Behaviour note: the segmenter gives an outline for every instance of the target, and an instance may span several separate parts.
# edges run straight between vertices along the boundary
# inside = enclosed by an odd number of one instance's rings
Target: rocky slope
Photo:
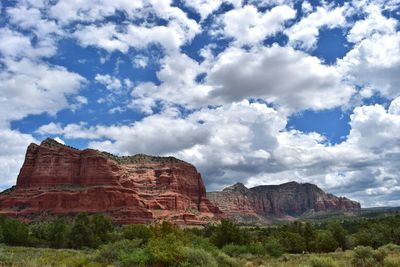
[[[55,215],[73,215],[80,212],[88,212],[93,213],[100,212],[109,214],[118,223],[145,223],[160,220],[167,220],[180,224],[203,224],[218,217],[220,213],[219,209],[208,201],[204,185],[200,176],[195,167],[190,164],[172,157],[156,157],[144,155],[138,155],[126,157],[118,157],[111,154],[90,149],[78,150],[61,144],[52,139],[47,139],[39,145],[33,144],[29,145],[24,162],[17,180],[16,186],[0,195],[0,214],[22,217],[28,220],[34,220]]]
[[[219,192],[211,192],[207,193],[208,199],[222,210],[226,216],[234,218],[240,221],[261,220],[270,217],[276,217],[287,218],[296,217],[306,212],[314,211],[343,210],[347,210],[360,209],[361,207],[359,203],[343,197],[337,197],[331,194],[326,193],[315,185],[307,183],[301,184],[294,182],[291,182],[279,185],[264,185],[247,189],[243,184],[239,183],[226,188]]]

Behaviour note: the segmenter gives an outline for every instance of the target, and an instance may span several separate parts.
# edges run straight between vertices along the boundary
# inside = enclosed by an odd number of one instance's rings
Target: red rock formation
[[[208,199],[217,206],[226,216],[236,218],[245,217],[252,219],[259,219],[263,217],[276,216],[280,217],[291,216],[298,216],[309,211],[346,210],[360,209],[361,207],[359,203],[348,199],[344,197],[337,197],[331,194],[326,193],[315,185],[307,183],[301,184],[294,182],[291,182],[279,185],[271,185],[259,186],[248,189],[243,184],[239,183],[226,188],[220,192],[211,192],[207,193]]]
[[[203,224],[218,217],[220,211],[206,199],[206,191],[200,175],[193,165],[172,157],[155,157],[143,155],[138,155],[126,157],[118,157],[105,152],[88,149],[81,151],[61,144],[51,139],[47,139],[39,145],[32,144],[28,147],[25,160],[14,188],[0,195],[0,214],[34,219],[46,215],[73,215],[80,212],[100,212],[110,214],[117,223],[145,223],[157,220],[167,220],[180,224]]]

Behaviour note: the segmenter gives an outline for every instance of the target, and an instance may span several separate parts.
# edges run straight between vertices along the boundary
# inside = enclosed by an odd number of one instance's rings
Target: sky
[[[326,191],[360,201],[364,207],[381,206],[400,206],[400,0],[310,1],[284,0],[54,0],[1,0],[0,12],[0,190],[14,185],[28,145],[50,137],[76,148],[93,148],[121,155],[145,154],[156,155],[171,155],[194,164],[201,173],[208,191],[218,190],[239,181],[250,187],[265,184],[278,184],[290,181],[315,183]]]

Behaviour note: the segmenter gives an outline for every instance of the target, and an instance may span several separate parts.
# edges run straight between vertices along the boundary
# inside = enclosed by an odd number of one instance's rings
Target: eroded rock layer
[[[220,192],[211,192],[207,193],[208,199],[217,206],[226,216],[235,218],[253,218],[253,219],[269,217],[278,217],[287,218],[290,216],[299,216],[306,212],[313,211],[348,210],[361,209],[360,203],[356,202],[344,197],[337,197],[331,194],[325,192],[313,184],[307,183],[301,184],[294,182],[290,182],[279,185],[267,185],[259,186],[248,189],[243,184],[239,183],[226,188]]]
[[[48,215],[73,215],[80,212],[107,213],[118,223],[146,223],[161,220],[166,220],[179,224],[204,224],[218,217],[220,213],[219,209],[208,201],[202,178],[193,165],[172,157],[156,157],[144,155],[138,155],[126,157],[119,157],[92,149],[80,150],[63,145],[52,139],[47,139],[39,145],[32,144],[28,147],[25,160],[18,177],[16,186],[0,195],[0,214],[31,219],[39,218]]]

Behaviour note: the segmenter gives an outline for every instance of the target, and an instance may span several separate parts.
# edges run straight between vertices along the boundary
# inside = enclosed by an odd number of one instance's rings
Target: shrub
[[[223,252],[230,256],[232,256],[236,257],[242,254],[245,254],[246,252],[245,247],[240,245],[230,244],[226,244],[222,249]]]
[[[155,264],[163,264],[168,266],[180,261],[184,260],[183,245],[182,241],[175,235],[172,233],[162,237],[150,239],[146,246],[146,251],[150,254],[152,262]]]
[[[311,267],[337,267],[338,265],[332,258],[328,257],[323,257],[313,256],[315,257],[311,257],[309,261]]]
[[[333,222],[328,225],[328,228],[332,234],[334,238],[342,250],[346,250],[348,247],[348,242],[346,237],[347,233],[346,231],[339,222]]]
[[[315,247],[318,252],[332,252],[336,250],[339,246],[339,245],[335,238],[331,232],[326,230],[320,230],[316,232],[315,245]]]
[[[134,240],[121,240],[114,243],[110,243],[105,245],[102,245],[99,250],[98,254],[96,258],[98,261],[109,264],[116,262],[121,260],[121,258],[126,258],[125,256],[128,254],[133,252],[139,249],[142,242],[142,240],[138,239]]]
[[[300,253],[306,250],[305,244],[305,240],[304,239],[300,234],[291,232],[281,232],[279,236],[279,243],[280,243],[282,247],[284,247],[287,252],[292,253]]]
[[[94,237],[98,243],[104,243],[110,240],[109,234],[113,229],[114,227],[111,218],[101,214],[95,214],[90,217],[90,223],[94,236]]]
[[[134,266],[146,266],[147,264],[150,260],[149,254],[143,249],[135,249],[135,250],[128,252],[122,252],[120,253],[118,258],[122,265],[127,267]]]
[[[20,221],[16,219],[5,219],[2,225],[3,232],[3,236],[5,243],[12,245],[29,245],[29,230],[27,226],[23,223]]]
[[[63,248],[68,247],[69,240],[71,228],[70,227],[65,221],[64,219],[59,218],[49,224],[48,234],[50,246],[54,248]]]
[[[236,225],[228,220],[222,220],[220,225],[216,226],[210,238],[211,242],[218,247],[221,248],[225,245],[230,244],[235,244],[240,245],[246,243],[246,238],[244,230],[242,230]]]
[[[182,266],[205,267],[217,267],[218,265],[216,259],[209,253],[203,249],[199,248],[197,248],[185,247],[184,249],[185,261],[181,264]]]
[[[400,265],[400,257],[388,257],[384,259],[384,267],[399,267]]]
[[[149,228],[147,226],[138,224],[132,224],[128,225],[124,225],[122,228],[122,234],[123,238],[132,240],[133,239],[140,239],[144,241],[145,242],[147,242],[151,236],[151,232]]]
[[[354,252],[352,262],[353,266],[358,267],[369,267],[382,266],[386,255],[386,252],[382,249],[375,250],[371,247],[359,246],[354,249]]]
[[[388,253],[400,252],[400,246],[392,243],[390,243],[385,245],[381,247],[379,248],[382,249]]]
[[[268,239],[264,246],[265,246],[265,250],[267,254],[273,257],[279,257],[284,254],[284,249],[280,243],[275,239],[271,238],[272,239]]]
[[[3,230],[0,224],[0,243],[4,241],[4,240]]]
[[[95,247],[98,245],[96,241],[88,215],[84,213],[80,213],[75,219],[74,224],[71,229],[70,238],[71,246],[74,248],[91,247]]]
[[[240,262],[236,259],[229,256],[224,253],[220,252],[217,252],[216,257],[217,258],[215,258],[219,267],[238,267],[240,266]]]
[[[242,245],[237,245],[231,244],[225,245],[222,249],[223,252],[231,256],[236,256],[234,257],[244,254],[250,254],[259,256],[260,255],[264,255],[266,254],[266,250],[264,246],[262,244],[258,243],[252,243],[254,244]]]

